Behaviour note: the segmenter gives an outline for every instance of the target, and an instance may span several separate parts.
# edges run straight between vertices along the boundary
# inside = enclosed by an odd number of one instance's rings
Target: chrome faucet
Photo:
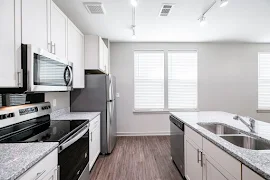
[[[255,132],[255,119],[254,119],[250,117],[248,117],[249,119],[250,124],[249,124],[242,118],[238,115],[236,115],[232,118],[235,120],[239,120],[249,128],[251,132]]]

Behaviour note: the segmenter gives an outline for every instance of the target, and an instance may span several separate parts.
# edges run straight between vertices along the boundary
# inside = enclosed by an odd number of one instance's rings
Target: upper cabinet
[[[96,70],[102,73],[104,73],[108,74],[109,72],[109,51],[108,40],[106,41],[102,39],[101,37],[94,35],[88,35],[86,36],[85,37],[85,69],[88,70]],[[106,45],[105,41],[106,42],[108,43]]]
[[[59,57],[62,58],[67,59],[67,36],[68,20],[67,16],[60,10],[54,2],[51,2],[51,13],[50,11],[51,17],[50,31],[51,37],[51,43],[52,53],[53,53]]]
[[[69,20],[68,23],[68,60],[72,62],[73,62],[73,75],[74,73],[73,82],[73,88],[84,88],[85,84],[84,83],[84,36],[78,28]]]
[[[66,15],[59,9],[55,3],[50,0],[22,0],[22,44],[30,44],[43,49],[47,50],[47,51],[57,55],[59,58],[67,59],[67,37],[68,19]]]
[[[5,88],[11,88],[9,87],[16,88],[22,86],[22,82],[20,80],[22,75],[21,72],[21,48],[20,50],[21,44],[21,0],[1,0],[0,11],[0,64],[1,62],[0,70],[1,74],[0,75],[0,87]]]
[[[51,51],[50,40],[50,10],[51,2],[50,0],[23,0],[22,3],[22,43],[25,44],[30,44],[36,46],[36,47],[44,49],[50,52]]]
[[[30,44],[34,46],[45,50],[56,55],[60,58],[73,62],[73,88],[84,88],[84,36],[80,31],[67,17],[52,0],[1,0],[0,13],[0,61],[2,65],[0,68],[0,86],[1,90],[5,90],[2,88],[15,88],[22,87],[21,49],[21,44]]]

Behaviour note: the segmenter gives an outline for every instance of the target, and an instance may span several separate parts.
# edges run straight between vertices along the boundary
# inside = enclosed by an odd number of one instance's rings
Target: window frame
[[[262,52],[258,52],[257,59],[257,113],[270,113],[270,106],[269,109],[265,108],[259,108],[259,82],[260,66],[260,55],[263,54],[269,54],[270,56],[270,51],[260,51]]]
[[[162,49],[141,49],[137,50],[133,50],[133,97],[133,113],[146,113],[163,114],[167,114],[170,112],[195,112],[199,111],[198,107],[199,91],[199,80],[198,76],[199,68],[198,63],[199,65],[199,58],[198,54],[199,54],[197,49],[170,49],[166,50]],[[163,52],[164,56],[164,108],[162,109],[136,109],[135,106],[135,52],[147,52],[145,51],[154,52]],[[169,100],[168,93],[168,74],[169,76],[168,69],[168,62],[169,52],[196,52],[197,54],[197,108],[188,108],[182,109],[184,108],[170,109],[168,107],[168,98]]]

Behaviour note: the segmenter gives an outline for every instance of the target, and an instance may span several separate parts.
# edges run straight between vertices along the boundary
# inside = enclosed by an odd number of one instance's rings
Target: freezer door
[[[115,146],[117,138],[116,139],[117,126],[116,109],[116,105],[115,101],[109,101],[111,102],[107,102],[107,139],[108,149],[108,153],[111,153]]]
[[[115,94],[116,82],[116,78],[113,76],[109,74],[106,79],[107,89],[107,101],[111,101],[115,99]]]

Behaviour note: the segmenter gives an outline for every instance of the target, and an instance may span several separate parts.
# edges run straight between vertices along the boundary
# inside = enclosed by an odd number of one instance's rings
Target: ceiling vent
[[[90,14],[105,14],[105,10],[103,4],[99,2],[85,2],[84,5]]]
[[[174,5],[175,4],[163,4],[160,11],[159,16],[161,17],[165,17],[169,15]]]

